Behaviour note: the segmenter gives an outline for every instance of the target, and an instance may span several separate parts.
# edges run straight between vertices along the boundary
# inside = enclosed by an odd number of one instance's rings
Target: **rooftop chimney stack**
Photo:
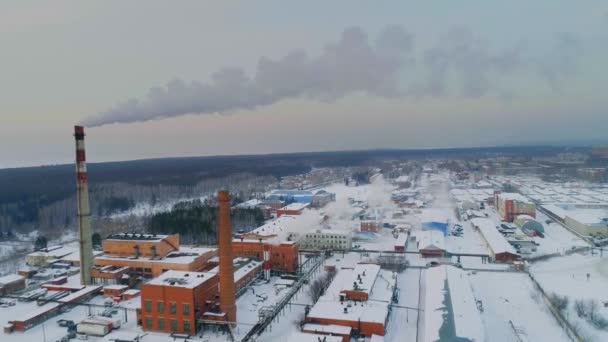
[[[232,238],[232,234],[230,212],[230,196],[228,191],[218,191],[218,219],[217,223],[219,250],[219,258],[220,304],[221,309],[226,315],[227,322],[236,322],[235,288],[233,266]]]
[[[91,285],[91,269],[93,265],[92,238],[92,234],[90,222],[90,212],[88,186],[88,175],[86,165],[86,158],[84,136],[85,138],[84,127],[80,126],[75,126],[75,133],[74,133],[76,148],[76,162],[77,184],[77,200],[78,206],[77,210],[79,229],[80,272],[82,285]]]

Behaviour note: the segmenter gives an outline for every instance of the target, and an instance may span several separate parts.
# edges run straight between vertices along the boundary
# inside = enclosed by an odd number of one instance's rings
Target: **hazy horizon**
[[[72,127],[79,123],[100,127],[87,128],[88,160],[95,162],[190,156],[236,155],[383,149],[404,149],[606,143],[607,103],[602,87],[608,77],[608,4],[599,0],[580,3],[550,0],[495,3],[479,0],[468,0],[453,4],[421,3],[414,1],[390,1],[380,5],[349,1],[296,3],[287,8],[276,0],[262,4],[237,1],[207,4],[190,0],[178,4],[155,1],[108,1],[39,3],[10,0],[0,5],[0,42],[5,53],[0,60],[0,93],[3,99],[0,105],[0,168],[72,163],[73,155]]]

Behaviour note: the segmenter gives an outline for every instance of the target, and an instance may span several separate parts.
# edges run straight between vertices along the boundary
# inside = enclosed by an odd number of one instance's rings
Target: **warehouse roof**
[[[518,202],[531,204],[532,202],[526,197],[518,193],[500,193],[499,195],[498,193],[498,198],[504,200],[513,200]]]
[[[517,254],[513,247],[497,229],[493,221],[489,219],[485,218],[475,218],[470,221],[474,226],[478,228],[487,242],[490,248],[494,254],[507,253],[513,254]]]

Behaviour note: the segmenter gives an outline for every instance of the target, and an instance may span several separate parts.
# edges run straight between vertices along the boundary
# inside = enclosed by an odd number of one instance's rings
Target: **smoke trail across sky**
[[[213,73],[209,82],[174,80],[161,87],[152,87],[143,100],[131,99],[116,105],[108,110],[86,118],[81,124],[92,127],[116,123],[139,122],[174,117],[189,114],[225,114],[240,110],[251,110],[261,106],[271,105],[283,100],[297,98],[307,98],[320,101],[334,101],[350,94],[357,93],[388,98],[406,97],[445,96],[448,92],[450,79],[457,78],[457,95],[472,98],[480,97],[498,89],[495,84],[498,77],[516,72],[533,71],[555,90],[569,70],[574,69],[581,42],[573,35],[561,34],[545,57],[539,60],[527,55],[523,43],[500,51],[493,51],[467,28],[454,28],[439,39],[436,45],[421,52],[420,63],[416,62],[413,34],[395,25],[384,29],[372,41],[362,29],[355,27],[346,29],[338,41],[327,45],[319,56],[311,57],[303,50],[294,51],[279,59],[260,58],[253,76],[249,76],[243,68],[224,68]],[[422,70],[422,77],[416,79],[404,74],[405,66]]]

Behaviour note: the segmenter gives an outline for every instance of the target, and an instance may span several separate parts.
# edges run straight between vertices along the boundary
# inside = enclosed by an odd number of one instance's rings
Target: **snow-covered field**
[[[570,340],[546,306],[540,294],[526,274],[522,273],[492,272],[466,272],[463,278],[467,277],[471,284],[475,299],[482,302],[483,310],[481,316],[487,341],[497,342],[528,341],[550,341],[554,342]]]
[[[602,257],[598,254],[575,254],[535,263],[530,267],[530,271],[539,283],[547,293],[554,293],[571,298],[568,310],[568,319],[572,322],[581,326],[583,332],[590,341],[608,341],[608,330],[601,331],[590,326],[583,319],[579,319],[574,308],[574,301],[579,300],[595,300],[599,302],[599,314],[608,320],[608,309],[602,303],[608,302],[608,254]]]

